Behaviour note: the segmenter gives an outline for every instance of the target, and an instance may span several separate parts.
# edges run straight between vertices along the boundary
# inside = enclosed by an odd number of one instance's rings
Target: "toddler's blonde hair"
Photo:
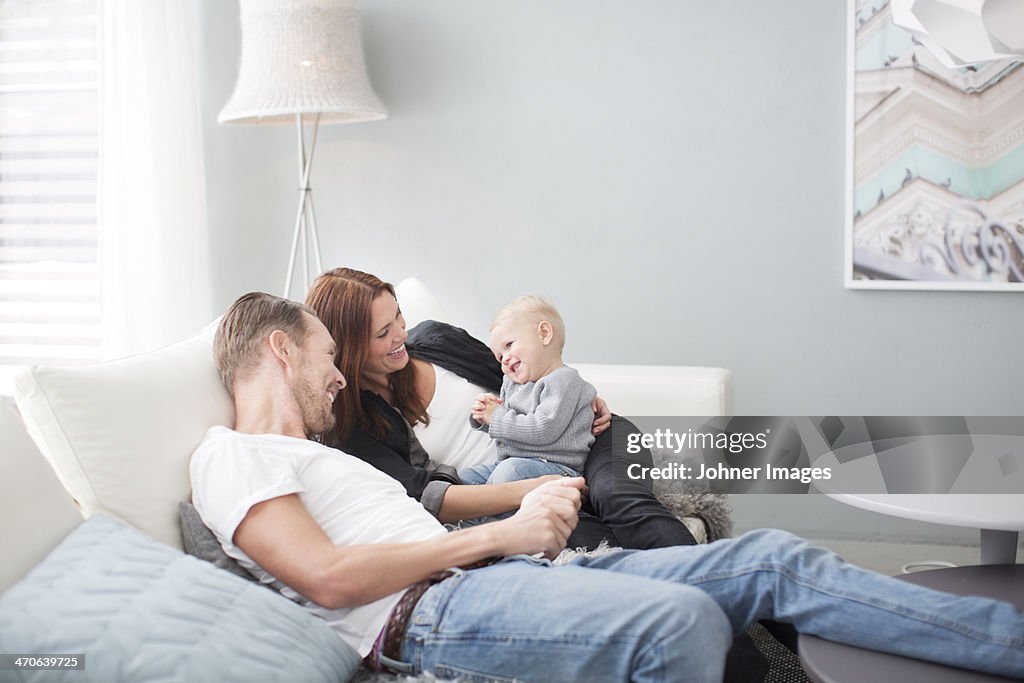
[[[525,318],[535,325],[545,320],[551,324],[553,331],[553,343],[560,354],[563,350],[565,342],[565,324],[556,307],[545,297],[534,295],[525,295],[517,298],[501,308],[495,315],[490,327],[491,331],[500,323],[513,318]]]

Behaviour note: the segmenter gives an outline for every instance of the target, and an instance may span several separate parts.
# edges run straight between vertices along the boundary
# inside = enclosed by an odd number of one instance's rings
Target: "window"
[[[96,0],[0,0],[0,389],[9,384],[16,366],[37,363],[80,363],[98,360],[100,353],[100,302],[96,194],[98,149]]]

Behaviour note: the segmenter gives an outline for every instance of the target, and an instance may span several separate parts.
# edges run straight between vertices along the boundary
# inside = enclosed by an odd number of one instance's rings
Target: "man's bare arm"
[[[361,605],[397,592],[443,569],[498,555],[543,553],[552,557],[562,549],[576,522],[582,479],[562,479],[534,491],[524,499],[522,508],[512,518],[412,543],[346,546],[335,546],[304,507],[296,493],[264,501],[252,507],[235,532],[234,543],[265,570],[317,604],[331,609]]]
[[[447,488],[438,513],[438,518],[443,522],[456,522],[460,520],[495,515],[515,510],[519,508],[524,496],[545,482],[559,479],[561,475],[547,475],[541,477],[498,484],[468,485],[454,485]]]

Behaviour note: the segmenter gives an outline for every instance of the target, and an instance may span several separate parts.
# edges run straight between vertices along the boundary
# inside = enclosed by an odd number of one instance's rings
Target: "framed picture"
[[[847,175],[845,280],[847,288],[878,289],[1024,290],[1024,62],[1005,60],[957,68],[946,67],[934,53],[908,31],[894,24],[892,4],[884,0],[848,0],[848,60]]]

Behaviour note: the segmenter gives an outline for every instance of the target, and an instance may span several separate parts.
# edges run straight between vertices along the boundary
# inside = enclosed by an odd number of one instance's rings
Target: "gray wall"
[[[744,0],[516,0],[364,0],[364,37],[371,79],[392,114],[386,122],[322,128],[313,181],[327,266],[357,266],[395,281],[412,274],[422,277],[471,331],[484,331],[494,308],[522,292],[544,292],[560,305],[569,325],[568,357],[579,362],[718,365],[734,370],[738,414],[1024,414],[1023,369],[1009,354],[1024,332],[1020,294],[850,291],[843,289],[845,0],[788,0],[783,4]],[[219,126],[214,122],[234,83],[240,36],[234,0],[198,1],[208,192],[217,307],[250,289],[281,290],[295,205],[296,167],[292,128]],[[976,534],[854,511],[829,500],[736,499],[739,527],[769,525],[833,535],[973,539]]]

